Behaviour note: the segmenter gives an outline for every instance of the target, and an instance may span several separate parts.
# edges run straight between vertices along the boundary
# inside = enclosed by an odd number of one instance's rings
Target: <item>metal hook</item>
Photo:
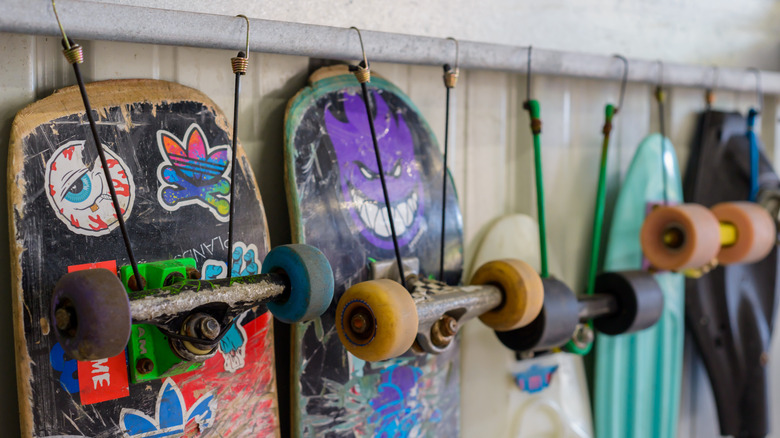
[[[364,66],[365,68],[369,68],[369,65],[367,59],[366,53],[364,48],[364,44],[362,39],[362,35],[360,31],[357,27],[352,26],[350,29],[354,29],[358,34],[361,47],[362,54]]]
[[[617,107],[614,112],[616,113],[622,108],[624,99],[625,92],[627,84],[629,68],[629,63],[627,59],[623,56],[615,53],[614,57],[622,61],[624,65],[623,73],[621,81],[620,93],[619,98],[619,102]]]
[[[717,87],[719,78],[719,67],[713,64],[712,69],[712,83],[705,91],[705,97],[708,109],[714,104],[715,100],[715,94],[714,92]]]
[[[661,103],[665,100],[665,94],[663,90],[663,67],[664,69],[663,61],[659,60],[657,61],[658,67],[658,80],[656,85],[655,96],[657,100]]]
[[[531,80],[532,72],[531,68],[532,56],[532,46],[529,46],[527,53],[527,70],[526,93],[526,101],[530,101],[531,85]]]
[[[459,69],[459,44],[458,40],[452,37],[448,37],[447,40],[451,40],[454,41],[456,50],[455,63],[454,71],[457,73]]]
[[[709,89],[713,91],[717,88],[719,79],[719,68],[717,65],[713,65],[712,68],[712,83]]]
[[[458,41],[454,38],[448,36],[447,40],[451,40],[455,42],[456,53],[455,60],[455,65],[454,69],[448,64],[443,64],[444,74],[444,84],[448,89],[456,87],[457,80],[459,75],[459,45]]]
[[[760,114],[763,109],[763,94],[761,80],[761,74],[760,70],[754,67],[752,67],[747,70],[754,73],[756,78],[756,91],[758,106],[757,112]]]
[[[52,0],[52,5],[55,16],[57,22],[63,37],[63,41],[65,42],[66,50],[70,50],[71,48],[70,42],[66,35],[66,33],[58,15],[57,8],[56,10],[55,0]]]
[[[250,30],[250,22],[247,16],[243,15],[244,14],[240,14],[235,17],[240,17],[245,19],[246,23],[246,46],[245,53],[247,60],[249,56],[249,52]]]

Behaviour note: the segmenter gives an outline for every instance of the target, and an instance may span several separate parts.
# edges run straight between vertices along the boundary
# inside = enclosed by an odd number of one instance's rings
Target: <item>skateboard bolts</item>
[[[147,374],[153,371],[154,368],[154,364],[152,360],[148,358],[140,358],[136,363],[136,369],[139,374]]]
[[[357,307],[352,313],[349,319],[350,328],[354,335],[360,340],[366,340],[372,336],[374,332],[373,328],[374,322],[373,316],[369,310],[363,307]]]
[[[367,329],[368,323],[366,316],[362,313],[356,313],[351,320],[351,327],[353,331],[360,334],[364,333]]]
[[[572,337],[572,341],[580,348],[585,348],[593,342],[594,338],[594,334],[592,328],[587,324],[578,324]]]
[[[201,275],[199,271],[196,269],[191,267],[187,267],[186,270],[188,280],[189,279],[200,279]]]
[[[140,287],[138,286],[136,277],[137,276],[133,275],[128,279],[128,286],[130,290],[135,291],[141,291],[146,286],[146,282],[145,278],[141,275],[141,283]]]
[[[184,275],[179,272],[173,272],[166,276],[166,277],[163,282],[163,286],[165,287],[173,285],[178,279],[184,279]]]
[[[55,321],[57,329],[63,332],[67,332],[71,328],[72,312],[69,308],[62,307],[56,310],[55,315],[56,321]]]
[[[457,332],[458,327],[458,323],[456,319],[448,315],[444,315],[431,327],[431,342],[439,348],[443,348],[449,345]]]
[[[203,313],[198,313],[188,317],[184,322],[183,333],[188,336],[203,339],[209,341],[216,339],[220,333],[220,324],[215,318],[210,315]]]
[[[212,317],[208,316],[202,319],[200,323],[200,328],[201,332],[205,338],[212,340],[216,339],[220,333],[220,325],[218,321]]]

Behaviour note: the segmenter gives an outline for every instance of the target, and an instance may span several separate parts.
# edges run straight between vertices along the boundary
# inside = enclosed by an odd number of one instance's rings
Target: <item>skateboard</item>
[[[737,436],[766,436],[769,431],[768,388],[766,363],[778,300],[777,279],[778,260],[776,247],[767,256],[755,263],[720,266],[698,279],[690,278],[686,280],[686,319],[710,378],[717,407],[721,434]],[[693,147],[685,178],[685,198],[709,207],[726,201],[743,201],[748,199],[752,190],[750,142],[746,132],[746,119],[738,113],[707,111],[700,116],[698,135]],[[760,205],[769,211],[776,222],[778,216],[778,192],[780,180],[759,146],[760,154],[756,155],[757,196]],[[770,229],[769,240],[776,240],[776,234]]]
[[[279,436],[271,313],[290,322],[312,317],[323,311],[332,298],[332,273],[322,253],[308,246],[283,246],[270,251],[265,214],[255,179],[242,148],[237,145],[235,178],[230,179],[231,139],[228,120],[217,106],[199,91],[170,82],[150,80],[120,80],[86,84],[111,181],[104,172],[77,87],[65,88],[23,109],[14,119],[9,152],[8,175],[15,339],[22,433],[26,436],[226,436]],[[107,187],[113,185],[135,255],[140,259],[137,278],[119,233],[119,220]],[[231,184],[235,184],[233,248],[227,246]],[[227,277],[228,257],[232,257],[232,279]]]
[[[293,327],[293,424],[295,436],[331,435],[336,436],[457,436],[459,432],[459,355],[458,326],[477,316],[495,330],[507,330],[529,323],[542,307],[541,280],[529,266],[519,261],[501,261],[484,267],[471,286],[457,286],[462,271],[462,233],[461,218],[453,184],[449,177],[444,225],[444,247],[441,251],[443,161],[435,137],[413,103],[397,87],[376,75],[365,89],[371,102],[370,119],[359,82],[344,65],[321,68],[311,75],[308,86],[300,92],[288,104],[285,127],[287,187],[294,241],[320,246],[334,267],[337,302],[319,319]],[[383,195],[377,155],[384,169],[390,208]],[[393,221],[404,273],[400,275],[392,236]],[[376,127],[378,152],[373,149],[369,119]],[[440,273],[440,253],[444,253],[443,269]]]
[[[487,386],[483,380],[473,385],[472,394],[484,394],[485,400],[508,400],[498,411],[489,410],[496,420],[502,422],[497,429],[508,432],[502,436],[517,437],[552,436],[569,437],[593,437],[590,399],[583,362],[580,355],[564,352],[540,355],[520,360],[513,352],[502,353],[496,349],[491,349],[489,355],[468,358],[473,367],[493,367],[497,364],[506,364],[506,373]],[[534,218],[521,214],[503,216],[491,224],[480,242],[473,261],[473,266],[480,266],[493,260],[512,258],[526,261],[535,269],[540,269],[540,261],[538,225]],[[562,272],[553,252],[548,252],[550,272]],[[464,342],[464,351],[468,352],[471,346]],[[491,408],[497,405],[490,403]]]
[[[596,335],[595,344],[594,386],[593,401],[596,437],[670,437],[676,434],[682,361],[684,278],[681,273],[665,272],[654,275],[663,292],[663,314],[655,326],[639,333],[617,336]],[[609,232],[603,270],[646,269],[640,238],[640,231],[650,204],[662,202],[680,203],[682,199],[681,181],[674,150],[670,142],[659,134],[653,134],[643,140],[635,153],[618,195]]]

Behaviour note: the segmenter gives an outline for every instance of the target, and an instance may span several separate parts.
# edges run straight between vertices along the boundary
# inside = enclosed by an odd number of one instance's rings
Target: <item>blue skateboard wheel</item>
[[[54,332],[64,351],[77,360],[96,360],[115,356],[124,350],[130,337],[131,327],[131,315],[129,299],[124,287],[117,275],[106,269],[91,269],[64,274],[55,286],[51,301],[51,321]]]
[[[334,278],[330,263],[321,251],[314,247],[302,244],[293,244],[276,247],[269,252],[262,264],[262,273],[282,272],[289,278],[290,286],[290,292],[278,300],[269,302],[267,306],[274,316],[282,322],[291,323],[309,320],[320,316],[329,306],[333,298],[334,290]]]

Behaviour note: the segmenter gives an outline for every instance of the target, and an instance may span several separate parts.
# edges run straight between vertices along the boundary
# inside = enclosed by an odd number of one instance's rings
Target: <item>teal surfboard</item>
[[[664,438],[676,436],[680,393],[684,329],[684,275],[666,271],[655,276],[664,293],[664,310],[661,318],[655,326],[634,334],[614,336],[598,334],[596,340],[594,387],[594,425],[597,438]],[[640,229],[646,214],[648,203],[668,202],[675,205],[682,202],[681,178],[674,149],[670,141],[655,133],[645,138],[637,149],[621,187],[614,211],[605,256],[603,272],[644,268],[640,241]]]

